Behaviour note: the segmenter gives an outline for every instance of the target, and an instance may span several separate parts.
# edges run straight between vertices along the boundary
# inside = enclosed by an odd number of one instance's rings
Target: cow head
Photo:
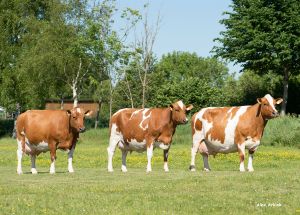
[[[188,120],[186,116],[186,115],[193,107],[193,105],[189,105],[187,108],[181,100],[170,105],[170,109],[172,113],[172,120],[177,124],[185,124],[189,121]]]
[[[92,111],[88,110],[89,111],[84,111],[84,109],[77,107],[71,110],[67,110],[67,112],[70,117],[70,126],[78,132],[83,132],[85,131],[84,120],[85,116],[88,116],[92,114]]]
[[[276,111],[275,105],[276,105],[280,104],[283,100],[282,98],[274,99],[271,95],[267,94],[262,98],[258,98],[257,101],[260,105],[260,110],[262,117],[266,119],[270,119],[278,116],[279,115],[277,109]]]

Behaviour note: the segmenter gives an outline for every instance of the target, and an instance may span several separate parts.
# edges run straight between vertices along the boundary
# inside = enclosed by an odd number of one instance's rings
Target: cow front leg
[[[56,152],[56,148],[55,144],[53,144],[49,143],[50,155],[51,162],[50,169],[50,174],[55,174],[55,168]]]
[[[153,154],[153,145],[152,143],[148,146],[147,147],[147,160],[148,158],[147,168],[146,172],[150,172],[152,171],[151,162]]]
[[[249,172],[253,172],[254,170],[253,165],[252,162],[253,164],[253,159],[254,153],[256,149],[252,150],[251,148],[249,151],[249,152],[248,167],[249,168],[247,168]]]
[[[17,166],[17,172],[19,175],[22,174],[22,159],[23,153],[22,146],[22,142],[21,140],[17,140],[18,145],[17,154],[18,163]]]
[[[196,141],[198,142],[193,142],[193,145],[191,149],[191,159],[190,168],[189,166],[190,171],[196,171],[195,166],[195,158],[199,148],[200,144],[200,142]]]
[[[245,154],[245,143],[241,144],[238,144],[238,151],[240,159],[240,169],[239,167],[240,172],[244,172],[245,170],[244,164]]]
[[[163,150],[164,160],[164,170],[165,172],[169,172],[168,163],[168,161],[169,149],[165,149],[167,150]]]
[[[36,155],[32,155],[30,156],[31,158],[31,173],[33,174],[37,174],[38,173],[36,169]]]
[[[68,153],[68,169],[69,173],[74,173],[73,164],[72,160],[73,162],[73,156],[75,148],[75,144],[74,143],[71,149]]]
[[[127,172],[126,162],[126,158],[128,153],[128,151],[124,150],[122,150],[122,162],[121,171],[123,172]]]

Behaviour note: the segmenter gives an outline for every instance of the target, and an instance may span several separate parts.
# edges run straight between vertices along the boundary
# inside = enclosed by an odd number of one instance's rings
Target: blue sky
[[[221,14],[225,11],[230,11],[231,0],[153,0],[149,2],[149,15],[150,19],[149,22],[154,24],[159,12],[162,19],[157,39],[154,48],[154,52],[159,58],[164,54],[174,51],[181,51],[196,52],[199,56],[204,57],[212,56],[210,52],[213,46],[217,44],[213,42],[213,39],[219,37],[219,33],[226,29],[218,21],[225,17]],[[120,9],[128,7],[142,11],[144,4],[149,1],[135,0],[117,0],[117,8]],[[228,65],[230,72],[238,72],[241,68],[238,66],[233,66],[232,63]]]

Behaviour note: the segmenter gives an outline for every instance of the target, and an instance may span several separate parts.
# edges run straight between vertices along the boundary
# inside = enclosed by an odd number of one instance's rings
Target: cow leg
[[[253,154],[254,156],[255,149],[253,150],[250,149],[249,152],[248,167],[248,171],[250,172],[254,171],[252,163],[253,161]]]
[[[245,170],[244,164],[245,154],[245,143],[241,143],[243,144],[237,144],[238,148],[239,158],[240,156],[240,172],[244,172]]]
[[[147,170],[145,171],[150,172],[152,171],[151,162],[153,154],[153,143],[152,143],[148,146],[147,147],[147,157],[148,161],[147,166]]]
[[[56,147],[54,143],[49,143],[50,155],[51,161],[50,170],[50,174],[55,174],[55,168],[56,152]]]
[[[198,140],[197,142],[193,142],[193,145],[191,149],[191,161],[190,168],[189,166],[190,171],[194,171],[196,170],[195,167],[195,158],[199,148],[200,144],[200,143]]]
[[[114,153],[117,145],[122,139],[123,138],[119,135],[115,133],[117,132],[113,131],[113,127],[112,129],[110,139],[109,145],[107,149],[108,155],[108,172],[113,172],[113,167],[112,162]]]
[[[122,150],[122,164],[121,168],[122,172],[127,172],[126,161],[126,159],[128,152],[127,150]]]
[[[169,149],[165,149],[167,150],[163,150],[164,156],[164,171],[167,172],[169,171],[168,165],[168,161]]]
[[[204,166],[204,171],[210,172],[209,171],[211,170],[209,166],[208,158],[208,154],[204,153],[202,153],[203,162]]]
[[[74,143],[71,149],[68,153],[68,169],[69,173],[74,173],[74,171],[72,163],[73,159],[73,154],[75,149],[75,145]]]
[[[18,163],[17,168],[17,172],[19,175],[22,174],[22,157],[23,153],[22,148],[22,141],[18,139],[17,140],[18,145],[17,154]]]
[[[30,155],[31,159],[31,173],[33,174],[37,174],[38,173],[36,169],[36,155]]]

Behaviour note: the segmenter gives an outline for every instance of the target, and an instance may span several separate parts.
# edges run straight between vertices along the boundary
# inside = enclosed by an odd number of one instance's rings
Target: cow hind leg
[[[55,174],[55,169],[56,153],[56,147],[54,143],[49,143],[50,155],[51,162],[50,169],[50,174]]]
[[[152,143],[148,146],[147,147],[147,158],[148,162],[147,164],[147,168],[146,172],[150,172],[152,171],[151,162],[153,154],[153,145]]]
[[[122,150],[122,162],[121,171],[123,172],[127,172],[126,162],[126,158],[128,153],[128,151],[124,150]]]
[[[115,133],[117,133],[117,132],[113,130],[115,128],[112,128],[112,130],[111,132],[109,145],[107,149],[108,155],[108,168],[107,166],[108,172],[113,172],[113,167],[112,162],[115,150],[116,150],[116,146],[117,146],[119,142],[123,140],[121,135]]]
[[[209,165],[208,158],[208,154],[204,153],[202,153],[203,162],[204,166],[204,171],[208,171],[207,172],[211,170]]]
[[[30,155],[31,159],[31,173],[33,174],[37,174],[38,173],[36,169],[36,155]]]
[[[17,172],[19,175],[22,174],[22,158],[23,154],[22,145],[22,140],[17,139],[18,146],[17,153],[18,164],[17,165]]]

